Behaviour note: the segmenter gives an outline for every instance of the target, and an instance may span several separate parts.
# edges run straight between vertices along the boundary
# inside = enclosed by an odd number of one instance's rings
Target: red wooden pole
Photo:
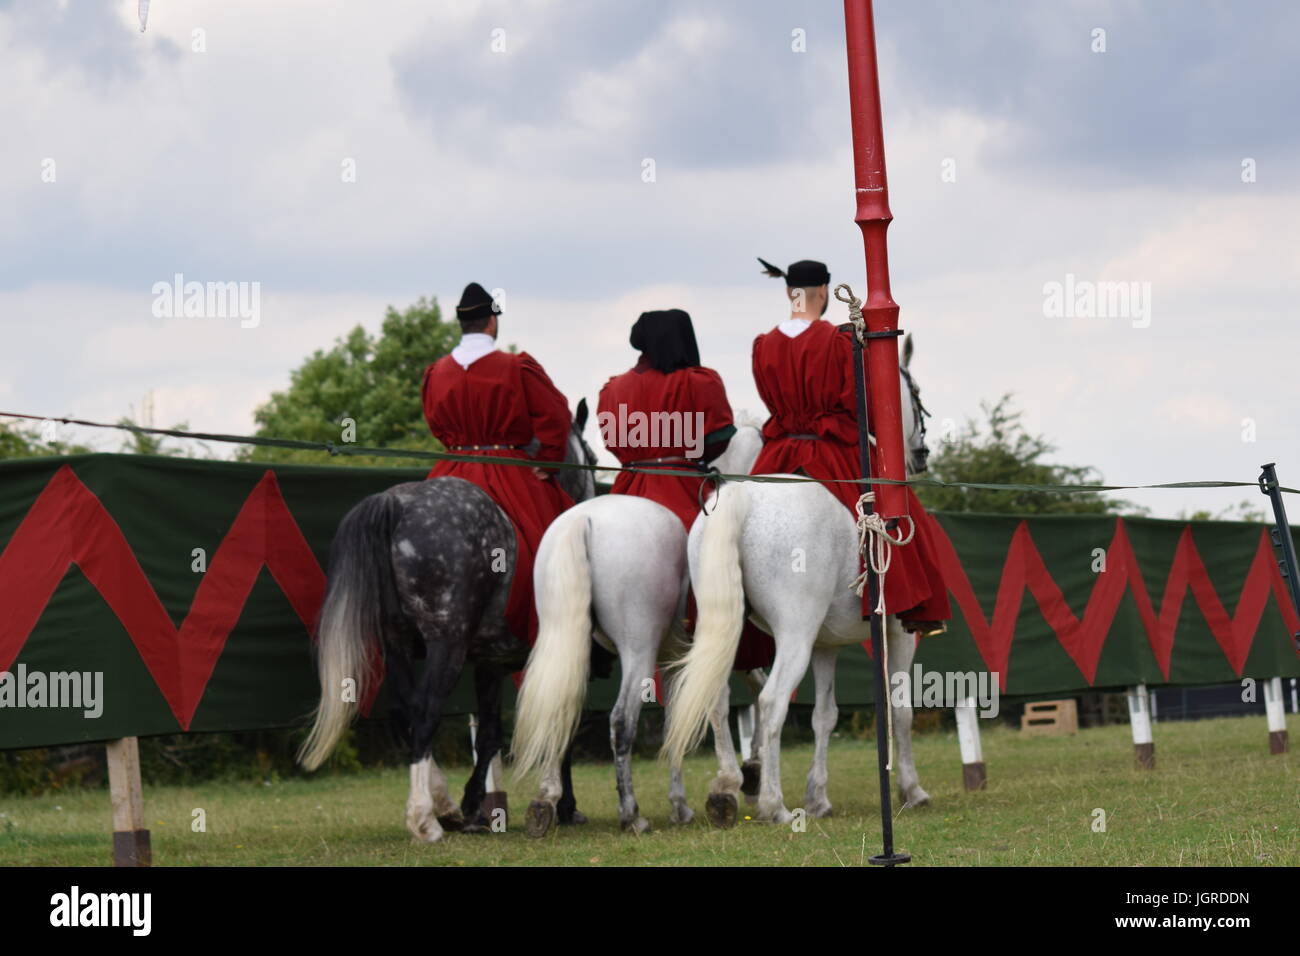
[[[868,333],[894,332],[898,327],[899,308],[891,296],[886,231],[893,218],[889,208],[872,0],[844,0],[856,190],[856,221],[863,232],[868,290],[862,311]],[[869,418],[876,440],[873,476],[895,480],[906,478],[902,428],[897,336],[869,338],[866,344]],[[877,495],[875,511],[886,519],[909,514],[903,485],[873,485]]]

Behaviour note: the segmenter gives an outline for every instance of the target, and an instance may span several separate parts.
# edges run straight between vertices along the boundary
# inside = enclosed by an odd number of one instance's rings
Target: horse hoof
[[[692,809],[684,804],[674,806],[671,812],[670,817],[671,822],[677,825],[682,825],[690,823],[694,818],[694,813]]]
[[[756,818],[761,822],[779,825],[788,825],[795,819],[794,814],[783,806],[781,806],[776,809],[769,812],[759,811]]]
[[[555,824],[556,813],[553,805],[545,801],[535,800],[529,804],[525,819],[525,831],[531,838],[541,838],[547,835]]]
[[[432,817],[431,817],[426,819],[408,819],[407,823],[408,831],[412,834],[413,842],[417,844],[436,844],[444,838],[444,832]]]
[[[744,762],[741,768],[742,774],[741,792],[748,797],[756,797],[759,791],[761,780],[761,765],[759,761],[751,760]]]
[[[490,827],[486,818],[480,814],[470,821],[462,821],[461,832],[468,834],[476,834],[485,833],[490,831]]]
[[[900,795],[903,808],[912,808],[928,806],[931,798],[928,793],[919,787],[918,787],[909,795],[905,793]]]
[[[622,831],[639,835],[647,833],[651,831],[651,825],[649,821],[643,817],[637,817],[636,819],[622,824]]]
[[[735,826],[738,818],[738,802],[735,795],[727,793],[709,794],[706,804],[706,812],[710,822],[715,828],[729,829]]]
[[[815,804],[804,808],[807,815],[812,818],[820,818],[831,817],[833,814],[833,807],[828,803],[823,804]]]
[[[443,828],[444,831],[454,832],[463,831],[466,827],[464,816],[459,808],[450,813],[437,817],[439,825]]]
[[[575,809],[568,813],[560,813],[558,823],[563,826],[582,825],[588,823],[588,818],[580,811]]]

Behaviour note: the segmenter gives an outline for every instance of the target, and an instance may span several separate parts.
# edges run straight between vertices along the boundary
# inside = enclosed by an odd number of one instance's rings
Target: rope
[[[894,735],[891,694],[885,594],[885,580],[892,558],[892,547],[905,545],[911,542],[915,534],[915,524],[908,514],[909,531],[906,536],[892,537],[884,519],[869,508],[875,497],[874,492],[868,492],[860,497],[855,507],[858,516],[859,550],[864,560],[864,569],[851,586],[858,596],[862,596],[870,574],[877,575],[877,605],[872,614],[880,614],[882,633],[881,648],[885,690],[885,700],[877,705],[883,706],[887,727],[887,751],[886,770],[892,770]]]
[[[540,462],[536,460],[477,454],[472,455],[410,449],[364,447],[352,444],[187,431],[105,423],[65,417],[44,416],[0,411],[0,417],[65,424],[204,441],[326,452],[331,455],[383,457],[398,460],[444,460],[533,467],[543,466],[549,470],[574,469],[615,473],[620,472],[699,477],[699,470],[592,465],[574,462]],[[915,477],[901,480],[881,478],[820,479],[796,475],[753,475],[719,474],[721,479],[767,483],[800,483],[878,485],[905,485],[915,488],[926,487],[1070,494],[1159,489],[1258,488],[1258,481],[1197,480],[1148,484],[1088,484],[1066,485],[945,481],[933,478]],[[1280,491],[1287,494],[1300,494],[1300,489],[1281,486]]]
[[[864,570],[850,586],[860,598],[863,594],[870,574],[874,573],[879,581],[876,607],[873,612],[883,616],[887,613],[884,594],[885,577],[892,561],[892,548],[905,546],[913,540],[915,533],[915,524],[910,515],[905,515],[909,525],[908,534],[895,537],[891,535],[886,520],[868,508],[875,500],[875,492],[869,492],[861,495],[855,507],[858,518],[859,551],[864,560]]]
[[[855,334],[859,342],[865,347],[866,343],[866,332],[865,321],[861,308],[862,302],[853,293],[850,286],[843,283],[836,286],[834,290],[834,297],[839,301],[848,305],[849,319],[853,326]],[[841,295],[842,289],[846,295]]]

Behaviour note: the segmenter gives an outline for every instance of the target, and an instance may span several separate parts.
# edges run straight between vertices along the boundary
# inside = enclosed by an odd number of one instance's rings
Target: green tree
[[[994,403],[981,402],[984,424],[968,419],[965,429],[951,441],[944,441],[931,460],[927,476],[948,482],[1054,485],[1102,484],[1102,475],[1093,467],[1052,464],[1043,460],[1057,450],[1044,436],[1029,434],[1025,429],[1008,393]],[[928,510],[1020,514],[1091,514],[1138,513],[1142,511],[1128,502],[1107,498],[1096,492],[1054,493],[1035,491],[1001,491],[955,487],[917,487],[917,493]]]
[[[0,460],[48,456],[82,454],[94,451],[87,446],[55,440],[47,442],[41,436],[39,426],[28,426],[0,423]]]
[[[1263,506],[1258,506],[1249,500],[1243,500],[1234,505],[1228,506],[1216,513],[1208,509],[1199,509],[1189,512],[1184,509],[1177,516],[1179,520],[1192,521],[1232,521],[1254,523],[1272,523],[1272,519]]]
[[[168,443],[171,439],[167,436],[153,434],[137,430],[141,426],[133,417],[127,416],[119,419],[116,424],[131,430],[129,435],[123,439],[120,452],[125,454],[156,455],[171,457],[212,457],[210,450],[205,443],[196,442],[196,447],[192,448]],[[181,422],[169,426],[170,430],[185,431],[189,428],[188,422]],[[201,448],[203,455],[196,454]]]
[[[437,301],[423,297],[401,313],[389,306],[377,337],[358,325],[327,351],[317,350],[292,372],[290,388],[276,393],[255,411],[256,435],[343,444],[346,419],[355,422],[355,443],[361,446],[440,451],[441,446],[431,435],[424,420],[420,387],[425,366],[450,352],[460,339],[459,324],[443,320]],[[355,465],[360,464],[409,465],[415,462],[372,456],[328,456],[319,452],[249,445],[238,456],[247,461]]]

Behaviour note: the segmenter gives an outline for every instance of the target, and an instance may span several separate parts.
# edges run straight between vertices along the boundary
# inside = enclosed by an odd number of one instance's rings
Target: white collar
[[[450,353],[452,358],[466,370],[472,363],[497,349],[495,338],[485,333],[464,333],[461,342]]]
[[[795,338],[811,326],[812,320],[799,318],[790,317],[782,321],[777,328],[789,338]]]

